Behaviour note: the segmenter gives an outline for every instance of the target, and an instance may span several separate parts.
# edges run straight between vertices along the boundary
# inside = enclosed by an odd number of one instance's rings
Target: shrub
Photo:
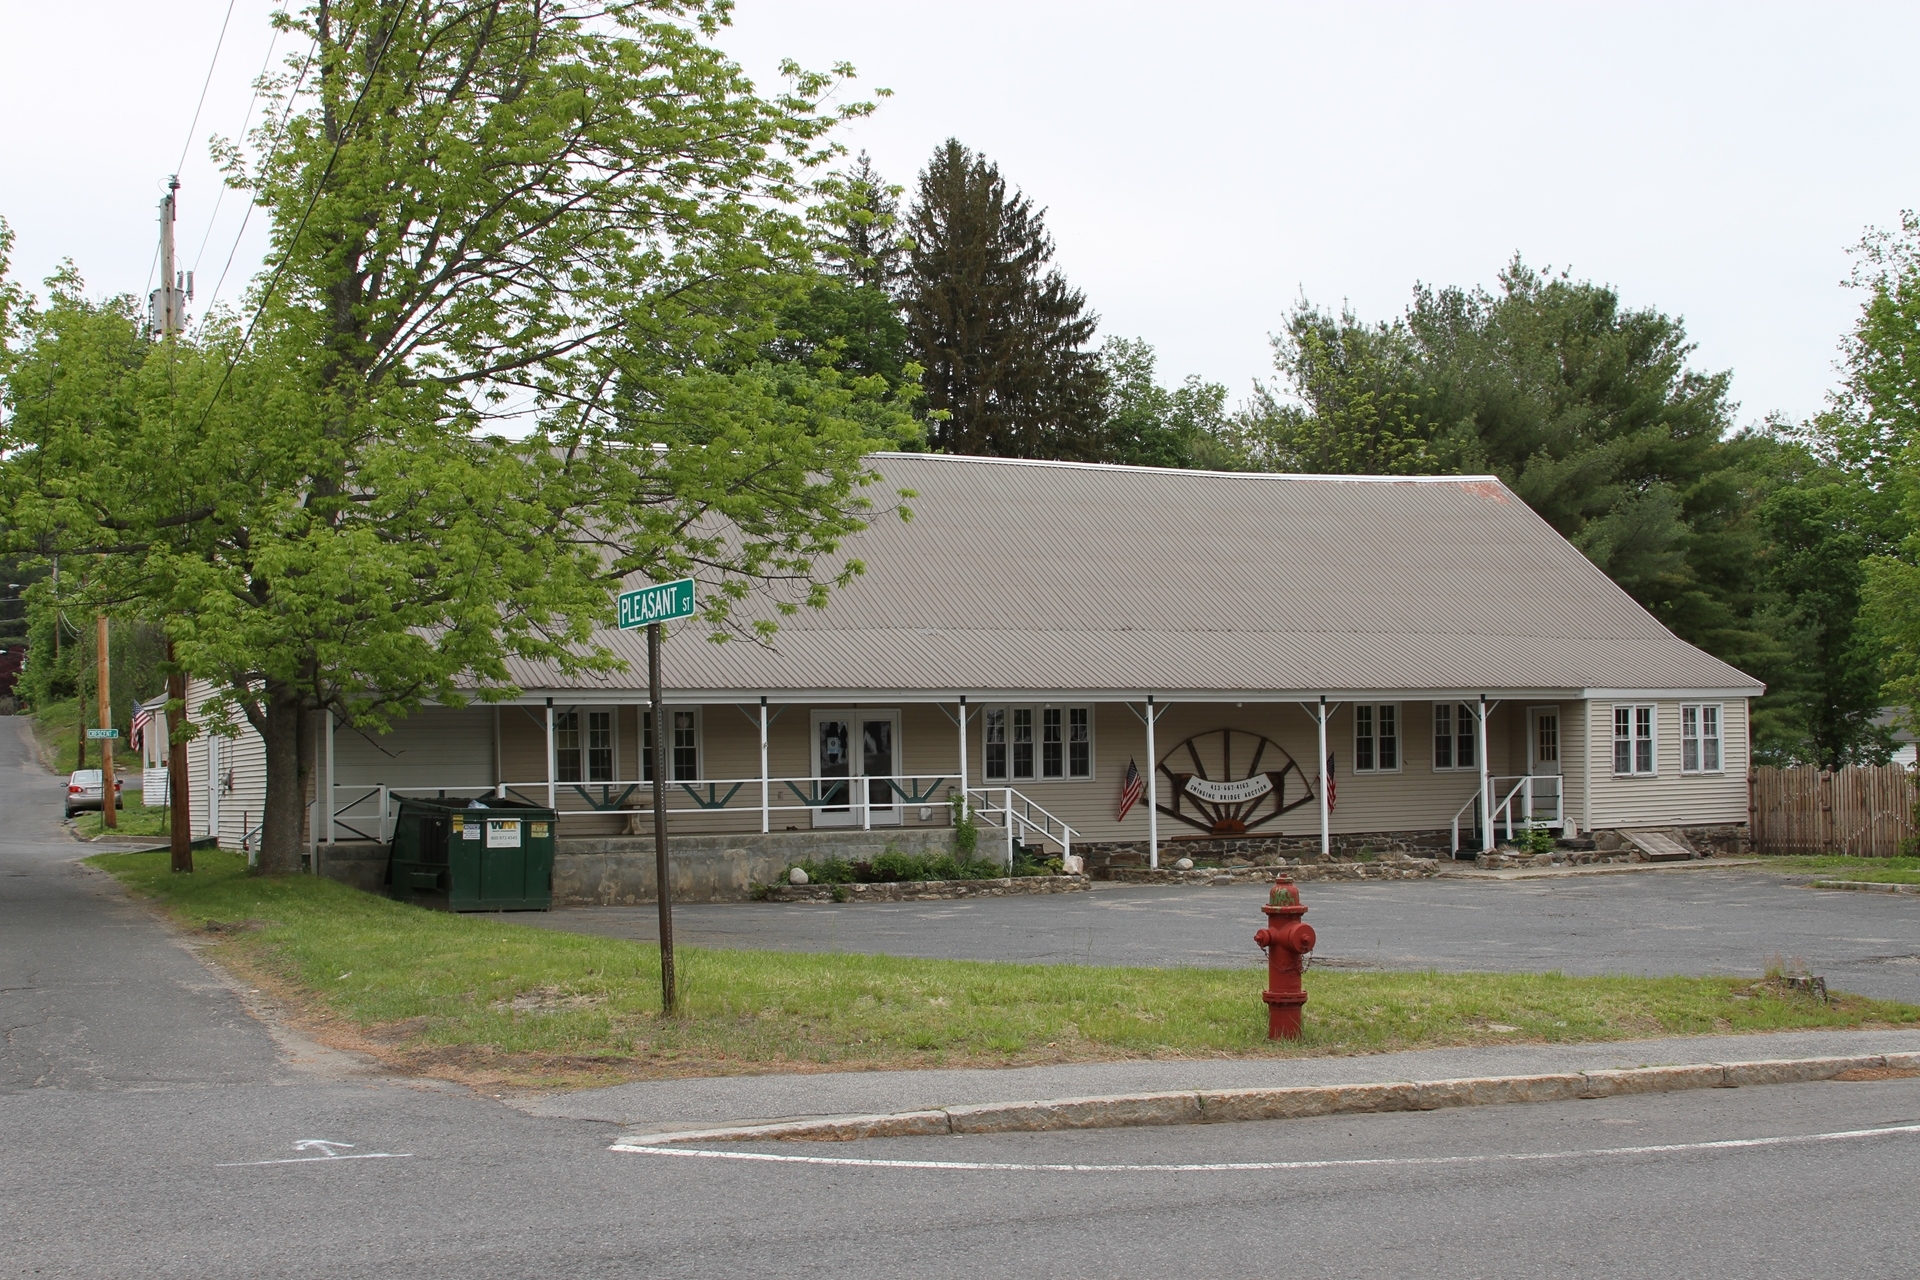
[[[953,819],[953,851],[955,856],[963,861],[972,858],[978,846],[978,828],[972,817],[971,810],[964,797],[957,795],[952,799]]]

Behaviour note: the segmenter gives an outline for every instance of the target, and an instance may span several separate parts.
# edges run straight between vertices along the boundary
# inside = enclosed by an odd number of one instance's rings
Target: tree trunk
[[[289,874],[300,871],[306,782],[310,767],[308,756],[307,711],[302,700],[290,686],[268,680],[260,703],[265,723],[257,726],[265,747],[266,775],[266,798],[261,828],[257,867],[260,874]]]

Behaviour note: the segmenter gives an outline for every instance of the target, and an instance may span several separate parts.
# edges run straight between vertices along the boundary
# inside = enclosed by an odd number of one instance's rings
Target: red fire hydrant
[[[1268,953],[1269,988],[1261,995],[1269,1010],[1269,1039],[1298,1039],[1302,1029],[1302,1007],[1308,999],[1301,982],[1304,958],[1315,946],[1316,932],[1300,918],[1308,911],[1301,903],[1296,886],[1282,875],[1273,882],[1268,905],[1261,908],[1268,918],[1268,926],[1255,932],[1255,942]]]

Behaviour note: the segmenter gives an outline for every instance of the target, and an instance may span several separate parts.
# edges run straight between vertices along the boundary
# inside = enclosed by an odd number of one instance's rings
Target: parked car
[[[101,810],[103,794],[103,771],[99,769],[83,769],[72,772],[69,777],[65,804],[65,816],[70,819],[78,812],[84,810]],[[122,781],[115,778],[115,809],[123,808]]]

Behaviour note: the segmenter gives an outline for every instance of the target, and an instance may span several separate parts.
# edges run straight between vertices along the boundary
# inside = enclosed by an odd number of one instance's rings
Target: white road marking
[[[1436,1166],[1525,1162],[1765,1148],[1856,1140],[1903,1134],[1920,1134],[1920,1123],[1879,1128],[1759,1138],[1528,1153],[1498,1153],[1475,1155],[1241,1162],[1149,1164],[1080,1164],[918,1160],[800,1155],[616,1143],[609,1149],[617,1152],[690,1158],[785,1164],[955,1171],[1120,1173],[1245,1172]]]
[[[214,1167],[250,1167],[299,1163],[321,1163],[330,1161],[398,1158],[411,1158],[412,1153],[390,1153],[378,1152],[343,1155],[342,1151],[352,1150],[354,1144],[328,1140],[306,1139],[297,1141],[292,1145],[296,1151],[319,1151],[319,1155],[308,1155],[289,1158],[218,1164]]]

